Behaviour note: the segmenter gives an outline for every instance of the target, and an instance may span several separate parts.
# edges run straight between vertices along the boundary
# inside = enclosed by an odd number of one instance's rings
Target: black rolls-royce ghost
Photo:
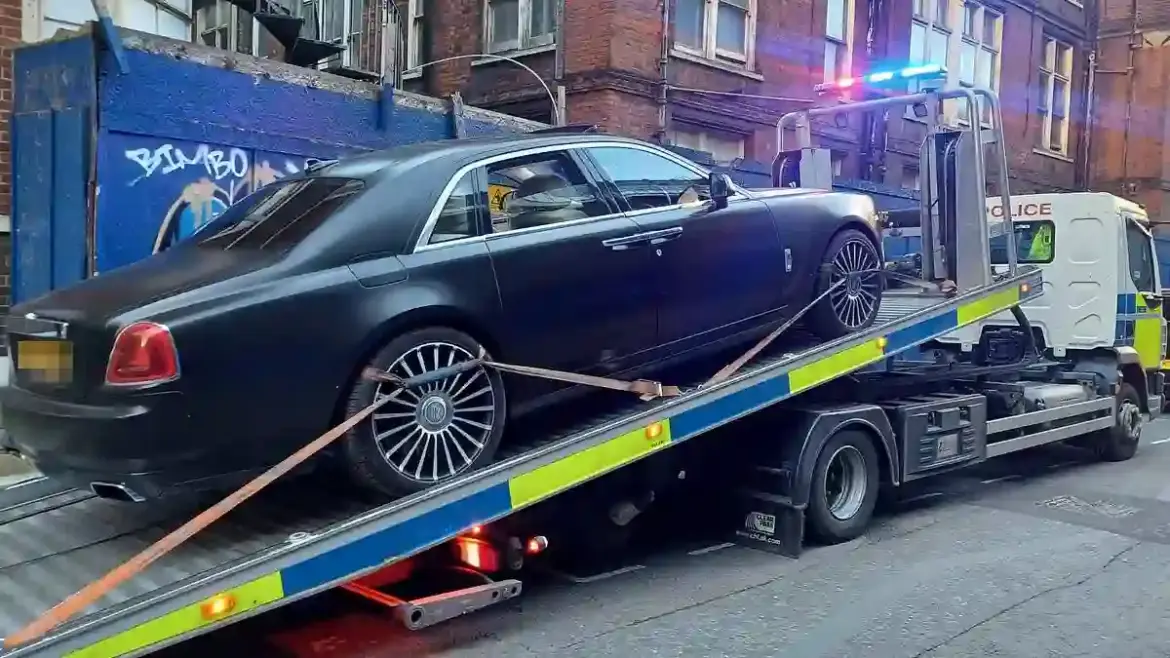
[[[882,261],[872,201],[863,195],[794,189],[749,192],[656,145],[606,135],[551,133],[422,143],[323,164],[300,176],[270,184],[233,206],[204,229],[160,254],[13,308],[7,325],[15,372],[0,398],[7,435],[5,449],[24,455],[50,477],[109,496],[138,501],[174,492],[228,488],[278,461],[386,392],[360,374],[370,366],[408,377],[474,357],[482,347],[499,362],[629,378],[672,360],[759,336],[845,278],[807,317],[811,329],[829,340],[872,324],[880,301]],[[362,483],[398,497],[490,463],[502,438],[506,420],[560,398],[565,386],[481,369],[468,371],[424,390],[394,392],[395,400],[349,432],[335,452]]]

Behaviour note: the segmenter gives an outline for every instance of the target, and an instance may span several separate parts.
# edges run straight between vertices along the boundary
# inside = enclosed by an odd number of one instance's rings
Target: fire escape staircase
[[[251,14],[284,48],[284,61],[292,65],[321,70],[348,78],[372,82],[381,81],[377,73],[355,69],[345,65],[342,55],[346,50],[345,44],[320,39],[316,20],[297,15],[291,10],[274,0],[226,0],[231,4]],[[194,0],[193,12],[212,4],[215,0]],[[309,8],[312,13],[317,9]]]

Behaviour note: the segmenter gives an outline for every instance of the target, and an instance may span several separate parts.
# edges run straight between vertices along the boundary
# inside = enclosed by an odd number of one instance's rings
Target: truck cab
[[[1043,294],[1021,306],[1031,325],[1037,343],[1048,359],[1107,367],[1111,361],[1125,380],[1150,402],[1147,413],[1160,412],[1163,387],[1162,367],[1166,352],[1167,323],[1162,314],[1161,279],[1148,217],[1143,207],[1107,193],[1060,193],[1010,196],[1010,211],[1006,213],[1000,198],[986,199],[991,235],[991,255],[994,271],[1006,271],[1008,261],[1005,216],[1010,215],[1015,237],[1017,262],[1043,269]],[[1018,326],[1012,316],[1004,312],[940,338],[938,342],[968,352],[977,350],[989,353],[988,344],[1000,329]]]

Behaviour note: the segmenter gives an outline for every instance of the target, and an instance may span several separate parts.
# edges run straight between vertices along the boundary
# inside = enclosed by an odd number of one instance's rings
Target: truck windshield
[[[1024,222],[1016,221],[1014,225],[1017,256],[1017,262],[1023,264],[1040,264],[1051,263],[1054,258],[1055,227],[1052,221],[1030,221]],[[1006,235],[999,235],[991,238],[991,263],[997,265],[1008,265]]]
[[[287,249],[298,243],[362,191],[364,186],[361,180],[345,178],[312,177],[272,183],[235,204],[193,236],[198,246],[205,248],[228,249]]]

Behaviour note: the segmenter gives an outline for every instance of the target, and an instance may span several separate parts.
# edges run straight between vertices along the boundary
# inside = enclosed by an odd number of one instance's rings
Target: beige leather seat
[[[510,219],[511,229],[521,229],[560,223],[584,218],[589,215],[581,209],[578,202],[567,207],[573,187],[568,181],[558,175],[547,174],[532,177],[525,181],[517,188],[509,202],[508,206],[521,211]]]

